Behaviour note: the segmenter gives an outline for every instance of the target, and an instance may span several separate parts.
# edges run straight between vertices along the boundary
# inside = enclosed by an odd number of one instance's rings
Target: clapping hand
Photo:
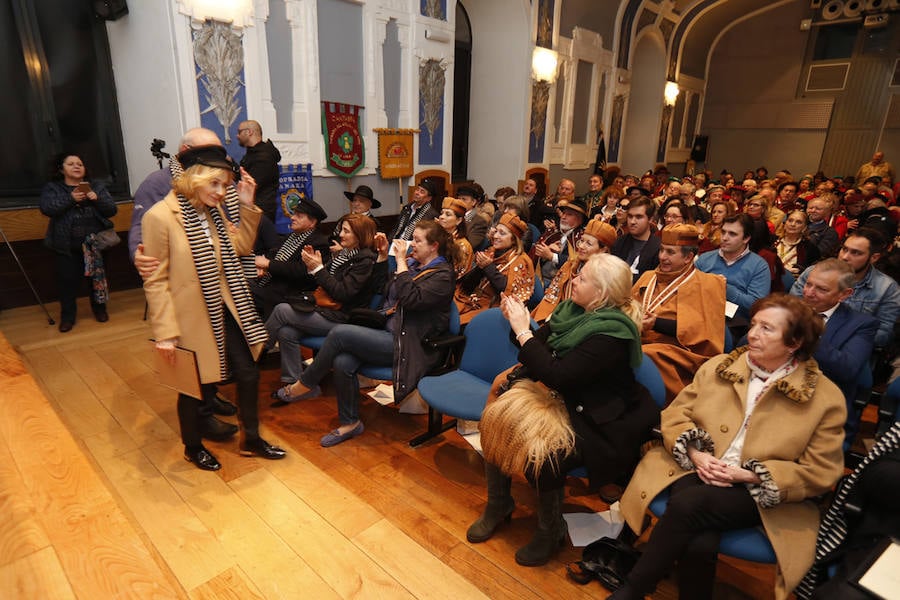
[[[512,331],[517,332],[523,331],[530,328],[530,314],[522,301],[515,296],[505,294],[501,292],[501,301],[500,306],[503,316],[509,321]]]
[[[483,269],[484,268],[493,262],[493,257],[485,251],[480,251],[475,254],[475,261],[478,267]]]
[[[323,263],[320,252],[316,250],[310,245],[305,245],[301,252],[301,258],[306,266],[308,271],[311,271],[323,266]]]

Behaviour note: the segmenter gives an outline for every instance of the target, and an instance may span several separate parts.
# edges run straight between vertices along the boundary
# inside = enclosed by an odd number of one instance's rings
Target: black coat
[[[641,444],[649,438],[652,428],[659,425],[659,411],[646,388],[637,382],[629,362],[629,341],[602,335],[593,335],[560,358],[546,343],[550,331],[545,324],[522,346],[518,358],[527,369],[528,376],[559,392],[563,397],[576,437],[576,447],[582,456],[593,486],[613,482],[625,483],[639,460]]]
[[[399,402],[417,387],[418,382],[437,361],[439,353],[428,350],[423,343],[426,339],[447,333],[449,323],[450,308],[455,288],[455,273],[449,262],[442,262],[416,279],[408,271],[394,275],[388,285],[393,287],[397,298],[397,322],[394,327],[394,397]]]
[[[309,274],[307,268],[301,259],[302,245],[291,255],[282,261],[273,259],[278,249],[272,250],[268,254],[270,261],[268,270],[272,277],[265,286],[260,286],[256,280],[252,281],[250,287],[260,311],[266,319],[277,304],[283,302],[291,292],[313,290],[317,287],[316,278]],[[314,230],[307,239],[304,245],[310,245],[324,256],[328,256],[328,238],[319,232]]]
[[[354,257],[338,267],[333,275],[328,270],[329,261],[315,275],[316,284],[322,288],[336,301],[341,303],[341,310],[319,308],[315,309],[329,320],[337,322],[346,322],[348,312],[354,308],[368,307],[375,290],[373,276],[373,272],[376,256],[375,252],[368,248],[362,248]]]

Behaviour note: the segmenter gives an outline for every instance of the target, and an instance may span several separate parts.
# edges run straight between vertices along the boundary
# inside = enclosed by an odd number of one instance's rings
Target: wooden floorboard
[[[0,512],[0,594],[5,598],[190,598],[194,600],[302,598],[490,598],[494,599],[603,598],[607,592],[597,583],[579,587],[565,577],[565,563],[580,558],[580,550],[565,544],[558,557],[542,568],[523,568],[514,563],[514,550],[528,541],[536,523],[534,493],[521,478],[514,482],[515,517],[488,542],[470,545],[465,538],[466,529],[486,502],[482,458],[454,430],[414,450],[406,442],[425,428],[425,417],[405,415],[367,399],[361,405],[366,434],[331,449],[320,448],[319,438],[338,424],[333,395],[271,410],[268,393],[279,386],[277,360],[265,360],[261,373],[260,412],[263,437],[288,449],[286,460],[270,461],[238,456],[236,440],[207,444],[224,466],[218,473],[202,472],[183,460],[173,392],[158,385],[152,371],[141,289],[112,293],[109,323],[93,322],[86,298],[78,300],[81,318],[71,332],[61,335],[37,306],[0,312]],[[729,584],[761,599],[771,595],[771,567],[726,563],[719,569]],[[577,481],[567,488],[566,511],[604,510],[606,505]],[[673,584],[664,581],[654,598],[676,598]],[[748,598],[730,588],[722,597]],[[220,392],[233,399],[233,386],[225,385]],[[47,305],[56,319],[58,305]],[[333,393],[327,378],[323,390]]]

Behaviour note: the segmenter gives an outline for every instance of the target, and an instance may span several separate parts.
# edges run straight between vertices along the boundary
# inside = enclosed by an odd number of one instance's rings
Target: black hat
[[[327,219],[327,215],[320,205],[310,198],[306,197],[305,195],[301,195],[296,199],[296,204],[293,208],[293,213],[299,213],[306,214],[314,218],[319,222],[323,222]]]
[[[470,186],[462,186],[457,189],[456,196],[468,196],[478,201],[480,195],[476,189]]]
[[[230,160],[224,147],[219,145],[207,145],[203,146],[194,146],[176,155],[176,157],[184,170],[198,164],[210,167],[225,169],[231,171],[236,171],[236,165]]]
[[[370,200],[372,208],[376,209],[382,206],[381,202],[374,198],[373,190],[369,186],[363,185],[359,185],[353,193],[347,191],[343,192],[346,198],[352,201],[355,196],[360,196]]]
[[[429,194],[429,196],[433,197],[437,195],[437,189],[435,185],[431,180],[426,178],[417,184],[417,187],[420,187],[426,190]]]

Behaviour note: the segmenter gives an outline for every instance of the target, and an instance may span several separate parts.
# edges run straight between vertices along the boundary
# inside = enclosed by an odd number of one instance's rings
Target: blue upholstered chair
[[[484,311],[475,316],[464,330],[465,346],[457,369],[441,375],[423,377],[419,382],[418,391],[429,407],[427,431],[410,441],[410,445],[415,447],[437,436],[456,425],[456,418],[479,421],[487,400],[492,382],[497,375],[517,363],[518,349],[509,338],[510,327],[498,307]],[[443,415],[455,417],[445,423]]]

